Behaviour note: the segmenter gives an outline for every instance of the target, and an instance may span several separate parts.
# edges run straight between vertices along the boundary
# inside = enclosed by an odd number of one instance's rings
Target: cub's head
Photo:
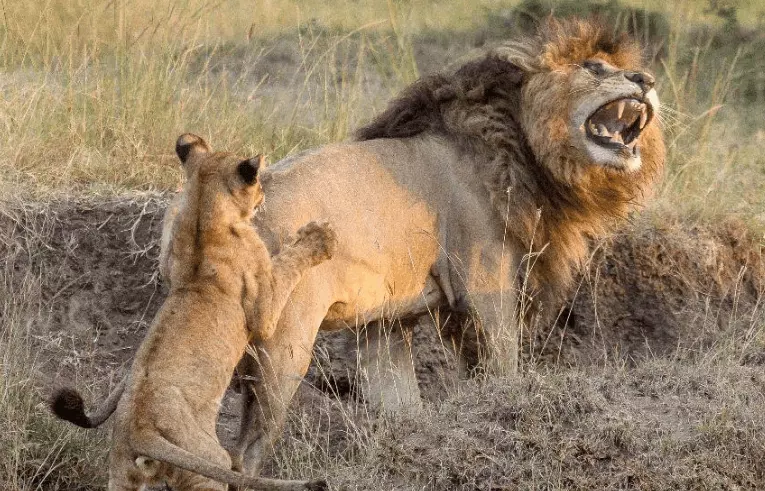
[[[213,225],[224,225],[244,221],[249,222],[255,210],[264,201],[264,194],[259,179],[259,173],[265,166],[265,158],[261,155],[247,159],[223,152],[213,152],[205,141],[201,137],[188,133],[180,136],[176,143],[176,151],[188,180],[183,191],[185,208],[195,210],[200,214],[198,226]]]
[[[535,38],[512,43],[498,49],[498,54],[522,69],[524,73],[521,101],[522,124],[532,150],[550,169],[555,175],[565,181],[573,180],[594,166],[633,174],[647,164],[647,173],[653,173],[663,160],[663,143],[658,122],[659,100],[654,87],[656,79],[642,67],[640,48],[626,37],[614,34],[613,29],[590,21],[549,21]]]

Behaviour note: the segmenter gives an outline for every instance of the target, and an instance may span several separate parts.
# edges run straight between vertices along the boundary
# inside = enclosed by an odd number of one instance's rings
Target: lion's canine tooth
[[[648,116],[647,111],[644,107],[640,115],[640,129],[642,129],[646,126]]]
[[[618,102],[617,109],[617,119],[621,119],[625,108],[626,102],[622,100]]]
[[[605,125],[601,124],[599,124],[598,127],[598,134],[602,136],[610,137],[611,135]]]
[[[590,122],[589,125],[589,129],[591,133],[596,134],[597,134],[597,128],[594,123]]]

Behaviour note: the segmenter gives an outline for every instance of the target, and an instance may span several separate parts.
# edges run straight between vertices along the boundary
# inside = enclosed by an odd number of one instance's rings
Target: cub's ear
[[[175,150],[182,164],[185,164],[192,155],[197,155],[207,153],[211,151],[209,145],[199,136],[189,133],[185,133],[177,139]]]
[[[258,175],[258,171],[264,167],[265,160],[263,155],[258,155],[256,157],[242,161],[237,167],[237,172],[242,180],[247,185],[252,185],[256,182]]]

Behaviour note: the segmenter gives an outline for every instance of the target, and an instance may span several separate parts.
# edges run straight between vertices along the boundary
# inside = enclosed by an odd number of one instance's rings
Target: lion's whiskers
[[[688,121],[691,120],[691,116],[670,106],[662,104],[655,115],[658,121],[663,124],[666,131],[674,136],[679,134],[687,130],[689,126]]]

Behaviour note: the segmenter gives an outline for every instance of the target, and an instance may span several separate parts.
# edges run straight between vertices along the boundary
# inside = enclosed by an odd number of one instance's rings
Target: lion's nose
[[[651,75],[645,72],[633,72],[629,71],[625,73],[625,77],[632,82],[637,84],[645,91],[647,91],[654,87],[655,83],[655,78]]]

